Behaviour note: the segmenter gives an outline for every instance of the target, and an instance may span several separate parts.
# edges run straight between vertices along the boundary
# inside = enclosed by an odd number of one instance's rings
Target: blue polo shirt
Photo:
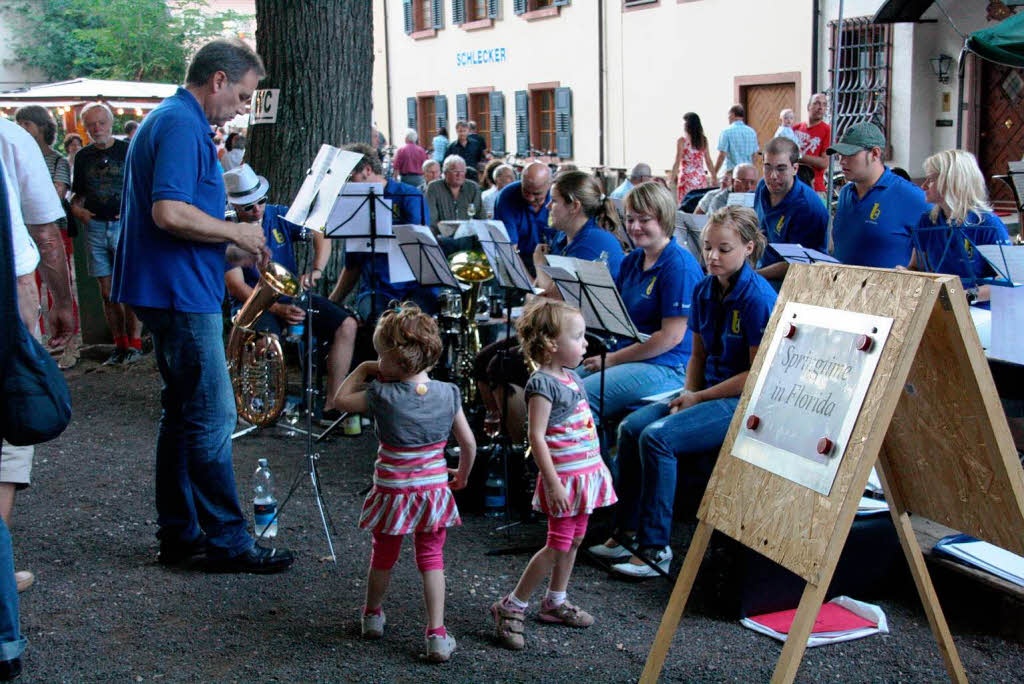
[[[550,253],[559,256],[574,257],[582,260],[595,261],[599,260],[603,252],[607,255],[607,264],[613,279],[617,278],[624,258],[622,248],[615,236],[598,225],[594,219],[590,218],[580,231],[576,235],[573,240],[569,243],[566,233],[559,231],[550,246]]]
[[[828,212],[823,202],[809,185],[795,178],[793,187],[777,205],[772,208],[770,194],[763,179],[758,182],[755,192],[754,206],[758,216],[761,230],[765,235],[769,244],[781,244],[798,243],[804,247],[824,252],[826,248],[826,234],[828,222]],[[766,250],[761,262],[761,266],[769,266],[782,260],[773,252]]]
[[[370,252],[345,252],[344,266],[352,268],[362,268],[360,290],[372,289],[386,298],[402,301],[419,285],[414,280],[397,283],[391,283],[387,253],[375,253],[373,259],[373,269],[369,268]],[[423,194],[414,186],[389,179],[384,187],[384,198],[392,201],[393,223],[397,225],[407,224],[416,225],[429,225],[429,214]]]
[[[651,334],[661,329],[663,318],[690,316],[692,295],[703,274],[697,261],[689,252],[677,244],[673,238],[650,269],[644,270],[644,251],[638,247],[623,259],[616,284],[626,308],[636,328],[642,333]],[[644,362],[673,367],[683,367],[688,362],[692,348],[692,333],[689,324],[684,338],[677,346]]]
[[[759,345],[776,300],[776,293],[769,283],[745,262],[743,268],[731,279],[732,287],[723,299],[721,285],[715,275],[708,276],[701,281],[694,293],[689,325],[700,335],[706,353],[704,377],[704,387],[712,387],[750,368],[749,348]]]
[[[511,242],[518,245],[520,255],[524,255],[524,264],[532,271],[533,265],[530,257],[538,244],[542,242],[550,244],[555,236],[555,230],[548,226],[548,204],[550,197],[550,190],[543,207],[539,212],[534,212],[522,195],[520,181],[515,181],[502,189],[495,204],[494,211],[494,219],[502,221],[507,231]]]
[[[181,86],[174,95],[166,99],[144,118],[133,139],[125,168],[121,213],[122,232],[116,251],[112,282],[112,300],[126,304],[192,313],[221,313],[224,296],[225,243],[206,243],[179,238],[158,227],[152,219],[153,203],[163,200],[186,202],[214,218],[224,220],[226,195],[210,124],[195,97]]]
[[[1011,244],[1007,229],[999,217],[991,212],[970,212],[963,225],[950,225],[940,209],[937,221],[932,221],[930,212],[922,215],[914,233],[915,247],[918,251],[918,267],[929,272],[958,275],[966,288],[974,287],[978,279],[993,276],[993,270],[974,246],[992,244]]]
[[[849,183],[841,189],[833,225],[834,256],[843,264],[887,268],[909,265],[912,249],[911,232],[930,205],[926,202],[923,190],[893,173],[887,167],[881,177],[862,199],[858,197],[855,184]]]

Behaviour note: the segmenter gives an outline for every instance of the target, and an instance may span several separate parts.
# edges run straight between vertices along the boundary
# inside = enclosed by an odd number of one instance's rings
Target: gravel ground
[[[410,543],[403,550],[386,605],[389,624],[383,641],[366,643],[359,638],[358,610],[362,602],[370,539],[355,527],[363,489],[369,481],[375,444],[371,437],[337,438],[322,448],[321,473],[329,510],[336,528],[337,566],[325,561],[326,545],[308,478],[303,479],[283,514],[279,542],[297,552],[298,560],[290,572],[271,577],[210,575],[194,570],[168,570],[156,565],[153,453],[158,415],[158,376],[149,358],[128,371],[103,369],[84,359],[68,376],[75,402],[74,422],[60,439],[37,448],[32,487],[19,495],[12,526],[17,568],[34,570],[38,582],[21,597],[22,630],[31,642],[24,658],[26,681],[530,681],[547,680],[628,681],[638,679],[671,587],[661,579],[635,585],[609,579],[601,569],[581,563],[574,575],[569,595],[598,618],[592,629],[578,631],[527,622],[527,650],[516,655],[495,646],[490,638],[489,603],[512,587],[528,555],[488,556],[484,551],[512,544],[542,544],[544,529],[539,523],[516,528],[512,539],[494,530],[495,521],[471,512],[447,541],[448,625],[460,646],[451,663],[435,667],[419,661],[424,616]],[[726,563],[715,563],[713,554],[701,574],[663,672],[665,681],[768,681],[781,647],[741,626],[722,606],[730,603]],[[891,634],[808,651],[799,673],[800,681],[938,681],[945,669],[913,589],[879,601],[889,618]],[[237,441],[234,456],[239,489],[245,502],[257,457],[269,457],[281,489],[305,470],[303,440],[272,429]],[[968,676],[979,681],[1019,681],[1024,668],[1024,646],[975,629],[966,632],[953,625]],[[692,524],[680,523],[674,533],[677,552],[692,531]]]

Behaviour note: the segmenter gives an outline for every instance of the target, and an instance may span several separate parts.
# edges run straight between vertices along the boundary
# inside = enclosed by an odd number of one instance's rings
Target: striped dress
[[[545,439],[555,470],[567,492],[569,503],[568,510],[557,514],[552,512],[547,502],[543,482],[538,478],[532,504],[534,509],[556,517],[572,517],[584,513],[589,514],[598,508],[611,505],[617,501],[611,475],[601,457],[599,442],[590,408],[580,379],[573,371],[567,371],[569,377],[563,380],[538,370],[531,377],[526,387],[527,400],[534,395],[543,396],[552,403],[548,426],[545,433]]]
[[[372,488],[364,502],[359,521],[360,529],[392,535],[402,535],[415,532],[435,532],[440,529],[461,524],[459,513],[449,485],[444,450],[453,421],[462,402],[457,387],[448,383],[432,381],[426,383],[382,382],[372,381],[367,390],[369,412],[374,417],[379,444]]]

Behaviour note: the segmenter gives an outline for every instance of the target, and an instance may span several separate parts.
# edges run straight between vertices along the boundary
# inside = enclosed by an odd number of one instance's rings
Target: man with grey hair
[[[635,187],[652,179],[652,173],[650,165],[645,163],[638,163],[633,167],[628,178],[624,181],[610,193],[609,197],[620,200],[624,199],[628,192]]]
[[[500,192],[504,187],[515,181],[515,170],[509,165],[503,163],[495,168],[493,174],[494,185],[482,192],[482,197],[486,218],[491,219],[494,213],[494,207]]]
[[[141,324],[129,306],[111,301],[111,278],[116,247],[121,234],[121,199],[124,180],[124,172],[129,143],[113,137],[113,114],[106,104],[95,102],[84,107],[81,113],[81,120],[92,142],[76,155],[74,167],[71,199],[72,213],[84,227],[88,252],[88,274],[97,279],[103,302],[104,315],[116,348],[103,365],[129,364],[141,358]]]
[[[418,140],[418,133],[411,128],[406,131],[405,138],[405,145],[396,152],[393,162],[394,173],[398,174],[401,182],[416,187],[423,181],[422,168],[424,163],[428,158],[427,152],[417,144]]]
[[[286,570],[295,559],[289,551],[254,544],[239,502],[232,462],[231,435],[238,419],[224,351],[222,305],[224,299],[226,262],[247,253],[251,261],[268,256],[262,225],[225,221],[226,190],[210,129],[244,112],[265,71],[260,56],[240,41],[218,39],[201,46],[187,69],[186,83],[145,118],[133,140],[123,201],[123,234],[117,245],[112,300],[131,305],[153,335],[157,365],[164,384],[161,395],[162,413],[156,445],[156,500],[160,563],[168,566],[188,563],[199,554],[208,556],[208,571],[270,573]],[[234,252],[226,252],[226,243],[234,243]]]
[[[439,162],[433,159],[428,159],[422,163],[422,182],[416,187],[425,197],[427,185],[441,177],[441,166]]]
[[[443,178],[434,181],[428,185],[426,195],[431,227],[436,229],[439,221],[478,219],[485,218],[484,208],[478,183],[467,179],[467,166],[462,157],[452,154],[445,158],[442,168]]]
[[[694,213],[705,213],[710,214],[727,205],[730,193],[754,193],[760,178],[757,168],[751,163],[741,163],[732,169],[732,182],[729,190],[717,190],[706,194],[714,195],[708,202],[707,206],[702,210],[703,196]]]

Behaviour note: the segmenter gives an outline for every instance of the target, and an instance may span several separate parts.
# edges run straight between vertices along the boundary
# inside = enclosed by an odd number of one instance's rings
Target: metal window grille
[[[835,118],[832,123],[832,140],[838,140],[849,126],[866,121],[873,123],[889,138],[891,95],[891,67],[892,47],[891,24],[872,24],[870,17],[844,19],[840,54],[836,54],[838,34],[838,22],[829,22],[831,37],[831,63],[828,96],[835,99]],[[833,93],[831,86],[835,81],[835,70],[837,64],[839,76],[837,91]]]

